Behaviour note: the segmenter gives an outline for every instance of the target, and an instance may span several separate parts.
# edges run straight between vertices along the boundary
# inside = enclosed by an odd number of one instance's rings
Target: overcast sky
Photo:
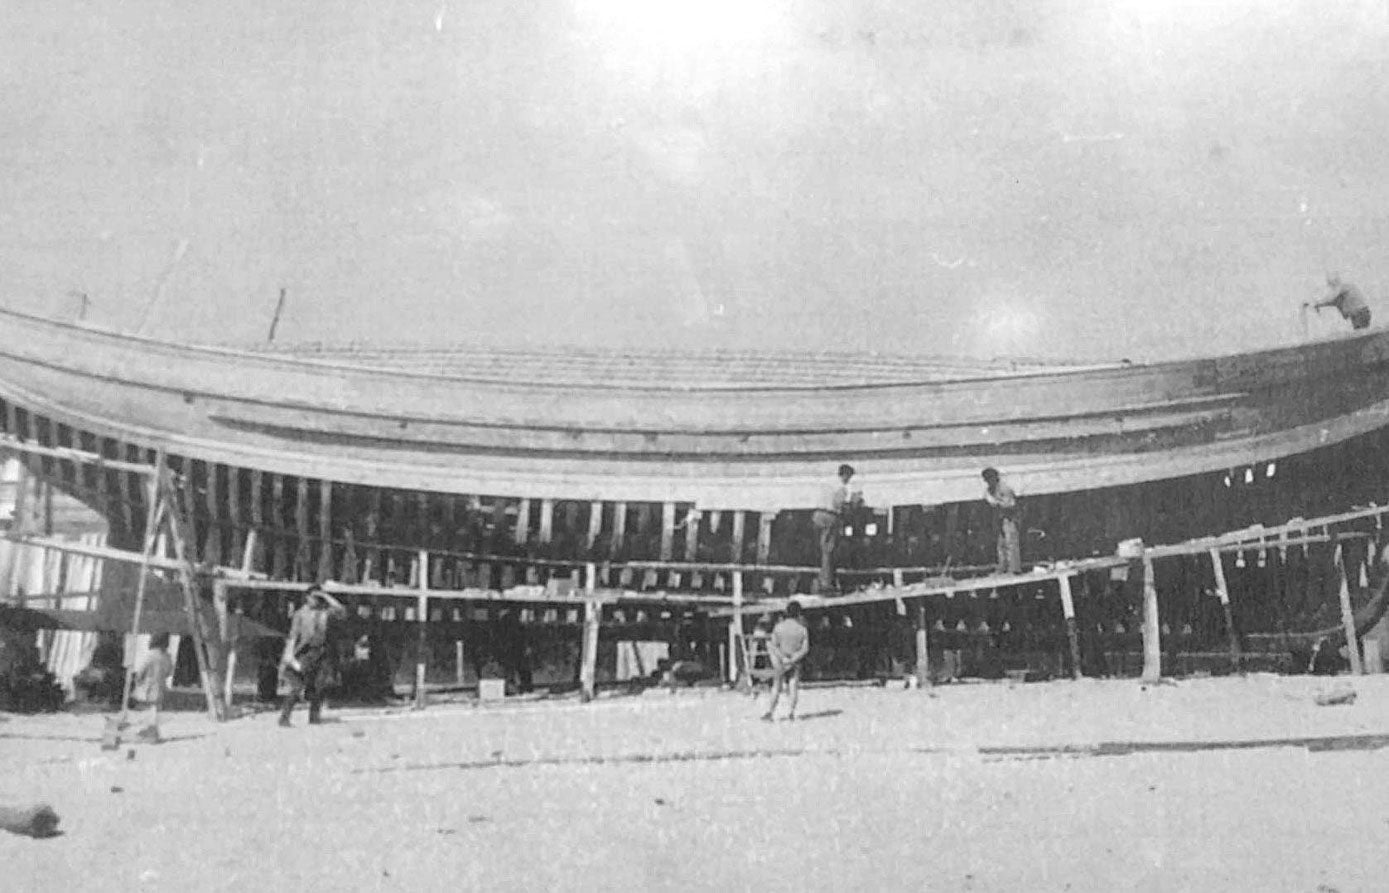
[[[923,0],[768,2],[764,0],[400,0],[30,3],[6,0],[0,32],[0,300],[23,309],[70,315],[74,289],[90,295],[93,321],[145,332],[182,339],[252,342],[265,336],[280,287],[289,289],[280,340],[719,347],[1138,359],[1223,352],[1299,339],[1299,302],[1320,293],[1328,268],[1364,285],[1380,318],[1389,320],[1389,17],[1382,2],[1236,2]],[[1312,331],[1341,331],[1326,317]]]

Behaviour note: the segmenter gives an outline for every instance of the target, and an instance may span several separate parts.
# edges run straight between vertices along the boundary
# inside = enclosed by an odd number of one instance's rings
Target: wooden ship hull
[[[756,595],[805,592],[817,557],[808,515],[841,461],[859,468],[871,510],[851,522],[839,562],[850,585],[990,564],[993,531],[981,497],[980,469],[999,466],[1024,496],[1027,562],[1105,554],[1127,536],[1166,542],[1350,506],[1381,494],[1389,477],[1389,331],[1238,355],[1143,365],[961,369],[908,359],[478,353],[455,356],[315,349],[249,350],[179,344],[0,310],[0,399],[7,436],[53,451],[24,458],[30,471],[92,506],[108,520],[114,545],[139,549],[146,505],[139,476],[62,459],[63,448],[141,464],[161,457],[182,479],[196,559],[207,566],[237,565],[273,584],[325,580],[500,591],[533,583],[563,601],[557,582],[596,562],[602,585],[665,595],[677,591],[726,596],[733,566]],[[1270,632],[1311,631],[1327,625],[1324,597],[1284,613]],[[995,609],[959,607],[941,627],[944,636],[1007,622]],[[635,625],[700,623],[693,609],[624,615],[629,637],[654,634]],[[275,625],[284,612],[257,600],[258,618]],[[1095,627],[1133,628],[1096,614]],[[458,610],[432,619],[466,624]],[[557,623],[577,623],[575,612],[559,610]]]

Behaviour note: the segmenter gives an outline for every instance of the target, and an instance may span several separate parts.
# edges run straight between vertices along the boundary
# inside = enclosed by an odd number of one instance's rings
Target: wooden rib
[[[304,580],[310,577],[310,565],[312,561],[312,553],[310,541],[310,519],[309,504],[311,496],[309,479],[299,476],[296,487],[295,516],[296,545],[293,572],[295,580]]]
[[[603,501],[591,501],[590,506],[589,523],[586,538],[586,545],[589,550],[593,549],[602,531],[603,513]]]
[[[663,561],[671,561],[673,554],[673,548],[676,505],[671,502],[664,502],[662,508],[662,522],[659,558]]]
[[[733,513],[731,540],[731,551],[730,562],[737,564],[742,564],[746,523],[746,511],[738,510]]]
[[[362,576],[364,582],[384,580],[384,571],[381,551],[378,545],[382,536],[382,493],[379,488],[371,487],[369,493],[369,508],[367,516],[367,541],[373,544],[367,553],[366,563]]]
[[[270,520],[274,535],[271,566],[271,577],[284,580],[288,575],[288,560],[285,523],[284,488],[284,476],[277,473],[271,473],[271,491]]]
[[[540,508],[539,531],[538,535],[540,543],[547,543],[551,542],[553,530],[553,515],[554,503],[552,499],[543,499]]]
[[[325,480],[319,480],[319,529],[320,543],[318,567],[316,577],[319,583],[333,578],[332,482]]]
[[[251,522],[252,529],[256,534],[250,559],[251,568],[258,570],[264,566],[264,543],[266,536],[263,497],[263,473],[258,469],[250,469],[250,500]]]
[[[245,526],[242,510],[241,497],[241,484],[245,470],[236,466],[227,466],[225,470],[227,483],[227,515],[229,531],[228,559],[233,562],[243,555],[244,530]]]
[[[775,516],[770,512],[760,512],[759,517],[759,526],[757,550],[757,564],[762,565],[770,563],[772,533],[772,527]]]
[[[221,514],[221,502],[218,497],[219,470],[221,466],[216,463],[208,462],[205,467],[205,497],[204,501],[207,519],[207,523],[202,552],[203,560],[215,565],[222,565],[221,535],[222,531]]]
[[[698,542],[702,518],[694,506],[690,506],[687,510],[685,517],[685,551],[683,556],[685,561],[698,561]]]
[[[627,506],[627,502],[616,502],[614,506],[612,541],[612,554],[616,555],[620,553],[625,544]]]
[[[531,500],[527,498],[521,498],[518,504],[516,525],[513,535],[514,542],[523,546],[528,541],[531,509]]]

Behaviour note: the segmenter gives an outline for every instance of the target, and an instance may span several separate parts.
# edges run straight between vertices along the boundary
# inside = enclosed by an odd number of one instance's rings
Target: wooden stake
[[[1081,666],[1081,657],[1070,577],[1062,576],[1058,579],[1060,590],[1061,600],[1072,664],[1072,673],[1073,679],[1078,680],[1082,679]]]
[[[1221,604],[1227,631],[1230,656],[1233,671],[1239,672],[1241,665],[1241,649],[1239,635],[1234,623],[1231,602],[1221,552],[1213,547],[1209,552],[1212,563],[1217,597]]]
[[[415,709],[423,709],[426,705],[425,685],[426,675],[426,657],[428,645],[428,608],[427,601],[429,556],[427,551],[421,549],[418,554],[418,586],[421,591],[417,597],[416,617],[418,634],[417,641],[417,655],[415,679]]]
[[[1334,559],[1339,581],[1339,596],[1342,620],[1352,675],[1364,675],[1364,669],[1359,640],[1356,629],[1346,570],[1344,564],[1342,544],[1337,543]]]
[[[1146,682],[1155,682],[1161,679],[1161,655],[1160,624],[1155,576],[1152,559],[1145,551],[1143,559],[1144,577],[1144,616],[1143,633],[1144,653],[1142,679]]]

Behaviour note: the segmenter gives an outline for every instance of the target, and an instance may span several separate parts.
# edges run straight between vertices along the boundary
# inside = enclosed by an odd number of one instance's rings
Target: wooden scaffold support
[[[1348,576],[1344,561],[1343,546],[1338,542],[1335,547],[1334,564],[1337,572],[1340,608],[1350,666],[1353,675],[1363,675],[1364,671],[1360,645],[1355,623],[1353,609],[1350,597]]]
[[[582,701],[588,702],[596,698],[596,671],[599,631],[602,607],[596,596],[596,566],[589,562],[585,567],[585,600],[583,634],[581,649],[580,694]]]
[[[1072,668],[1072,678],[1079,681],[1082,677],[1081,666],[1081,658],[1071,581],[1071,576],[1062,574],[1058,579],[1062,607]]]
[[[1235,626],[1221,550],[1212,547],[1209,552],[1212,563],[1216,594],[1221,605],[1227,633],[1232,670],[1238,673],[1241,665],[1241,649],[1238,631]]]

